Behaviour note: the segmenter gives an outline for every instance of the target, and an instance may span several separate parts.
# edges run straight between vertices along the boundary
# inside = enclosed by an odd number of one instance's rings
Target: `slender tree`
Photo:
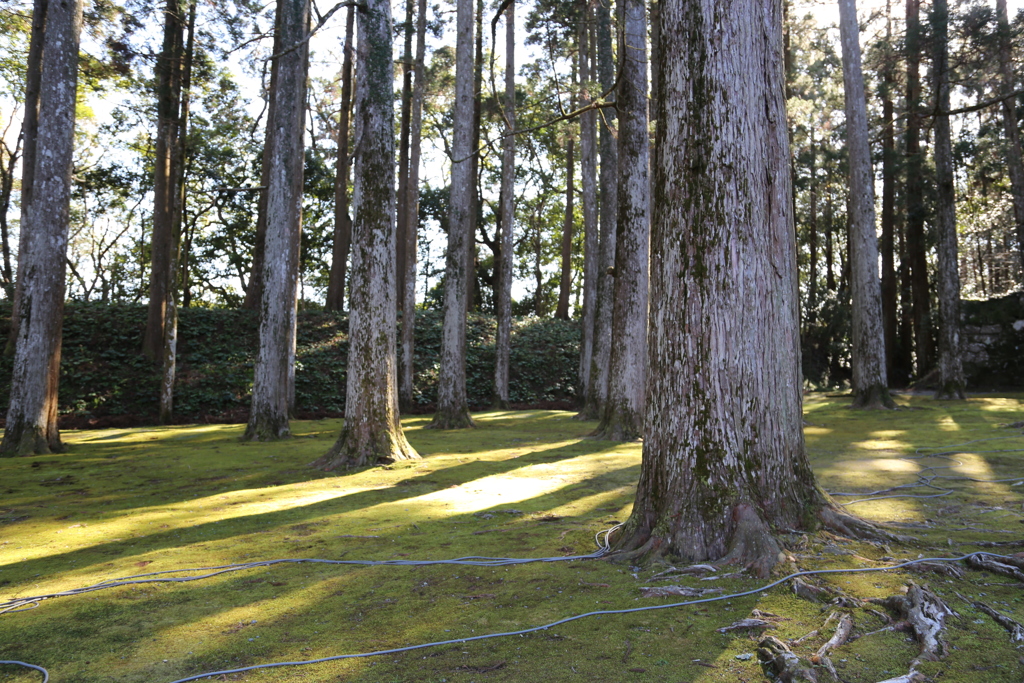
[[[881,301],[881,289],[878,273],[878,252],[874,202],[874,180],[871,165],[866,99],[860,51],[859,30],[855,0],[839,0],[850,188],[849,208],[852,315],[851,363],[853,374],[854,408],[895,408],[889,393],[886,373]]]
[[[267,196],[265,252],[258,352],[255,366],[251,408],[245,438],[252,440],[271,440],[286,437],[289,433],[289,407],[292,384],[290,378],[294,360],[294,331],[296,311],[299,234],[301,221],[304,156],[305,99],[308,64],[309,0],[278,0],[273,60],[278,60],[276,86],[271,94],[274,110],[272,124],[267,131],[267,146],[270,150],[266,192]]]
[[[1016,88],[1016,80],[1013,69],[1012,36],[1008,16],[1006,0],[996,0],[997,23],[999,44],[999,64],[1003,97],[1002,104],[1003,122],[1006,141],[1006,157],[1010,180],[1013,210],[1018,248],[1022,265],[1024,265],[1024,165],[1016,107],[1016,97],[1009,96]]]
[[[965,382],[961,352],[960,284],[953,162],[950,122],[950,90],[948,32],[949,16],[947,0],[933,0],[931,19],[934,49],[933,72],[936,105],[934,154],[936,171],[936,208],[937,264],[936,275],[939,309],[939,341],[938,356],[939,386],[936,399],[964,399]]]
[[[399,420],[396,357],[395,219],[396,215],[394,133],[391,6],[389,0],[368,0],[359,12],[357,66],[355,152],[353,207],[354,211],[350,333],[345,424],[335,445],[313,465],[328,471],[420,457],[406,440]]]
[[[33,26],[39,24],[40,32],[33,31],[32,41],[37,49],[37,73],[28,79],[28,88],[38,84],[37,94],[26,93],[26,106],[34,108],[25,131],[27,143],[23,166],[21,248],[19,256],[20,294],[15,314],[19,321],[12,368],[10,399],[0,456],[42,454],[63,451],[57,423],[57,406],[65,284],[65,266],[68,236],[80,33],[83,8],[80,0],[61,2],[38,0],[34,7]]]
[[[640,0],[624,0],[624,52],[621,60],[617,107],[619,115],[618,146],[619,181],[612,338],[608,391],[596,437],[620,441],[636,439],[643,435],[647,366],[648,288],[650,225],[649,142],[647,94],[646,15],[645,4]]]
[[[349,149],[349,138],[352,84],[353,74],[352,61],[353,47],[352,43],[355,7],[349,7],[346,22],[346,30],[342,71],[342,81],[341,104],[338,132],[338,154],[336,166],[334,227],[332,246],[332,260],[329,276],[328,290],[325,299],[326,310],[343,311],[347,265],[351,243],[352,226],[348,208],[348,191],[350,158]]]
[[[886,376],[890,383],[897,379],[898,286],[895,263],[896,205],[896,155],[894,121],[895,107],[893,99],[895,84],[895,56],[892,51],[891,2],[886,0],[886,35],[883,47],[880,94],[882,101],[882,191],[880,248],[882,265],[881,286],[883,330],[886,358]],[[904,378],[908,373],[906,367],[900,367],[899,372]]]
[[[511,343],[511,293],[514,246],[513,238],[515,209],[515,137],[513,133],[516,123],[515,78],[515,33],[514,2],[510,2],[505,12],[506,43],[505,48],[505,96],[503,108],[505,123],[505,136],[502,142],[502,160],[500,202],[500,245],[497,272],[496,310],[497,318],[495,377],[494,391],[496,407],[509,408],[509,374]]]
[[[457,0],[455,100],[454,105],[449,230],[446,260],[443,321],[437,410],[430,426],[437,429],[469,428],[473,423],[468,411],[465,364],[466,331],[469,267],[474,229],[475,191],[473,134],[474,108],[474,65],[473,52],[474,0]]]
[[[580,121],[581,202],[582,206],[584,237],[584,268],[582,324],[578,395],[582,400],[587,396],[594,348],[595,320],[599,258],[599,237],[597,219],[596,113],[592,110],[581,114]],[[580,78],[583,85],[582,105],[592,104],[591,82],[592,42],[590,38],[593,29],[590,4],[584,5],[580,34]]]
[[[872,534],[870,526],[837,512],[815,482],[804,448],[802,431],[797,272],[786,125],[780,4],[713,0],[661,0],[661,83],[663,98],[658,102],[652,254],[651,382],[640,479],[632,514],[612,543],[637,558],[678,557],[685,561],[737,562],[764,574],[776,563],[781,547],[774,535],[780,529],[805,529],[820,523],[854,534]]]
[[[572,271],[572,260],[575,218],[575,138],[571,137],[567,142],[566,153],[566,189],[565,210],[561,243],[561,260],[558,302],[556,306],[555,317],[564,320],[569,320],[569,306],[571,293]]]
[[[413,78],[413,47],[415,0],[405,0],[406,15],[403,23],[404,47],[401,59],[402,83],[400,102],[399,144],[398,181],[396,220],[397,231],[396,246],[396,276],[398,297],[397,302],[398,310],[402,311],[405,289],[407,236],[409,215],[406,205],[408,195],[410,143]]]

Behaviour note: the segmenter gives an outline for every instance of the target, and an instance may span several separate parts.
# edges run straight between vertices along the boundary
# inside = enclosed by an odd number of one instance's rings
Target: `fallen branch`
[[[767,636],[759,642],[757,651],[758,661],[768,677],[779,683],[818,683],[818,678],[812,666],[802,660],[789,649],[784,642],[773,636]]]
[[[716,588],[706,589],[702,589],[676,585],[668,585],[670,586],[640,587],[641,596],[646,598],[653,597],[679,596],[685,597],[701,597],[708,594],[721,593],[723,589]]]
[[[747,618],[735,622],[728,626],[716,629],[719,633],[725,633],[736,630],[746,630],[763,628],[768,629],[775,628],[775,625],[768,621],[762,619],[752,618]]]

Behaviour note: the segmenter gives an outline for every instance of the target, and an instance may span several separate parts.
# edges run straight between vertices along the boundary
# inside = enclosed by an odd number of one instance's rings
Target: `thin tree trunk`
[[[1010,178],[1013,210],[1018,248],[1022,265],[1024,268],[1024,165],[1018,125],[1015,97],[1006,97],[1002,102],[1004,132],[1006,137],[1006,151],[1007,165]],[[1012,36],[1008,17],[1006,0],[996,0],[996,5],[999,40],[999,63],[1002,89],[1005,96],[1016,90],[1016,79],[1013,72],[1012,49]]]
[[[416,61],[414,66],[415,78],[412,97],[409,177],[405,207],[407,218],[405,261],[397,265],[405,271],[404,290],[399,291],[402,309],[401,348],[399,359],[399,404],[402,410],[411,410],[415,404],[413,389],[415,372],[414,359],[414,336],[416,309],[415,295],[418,229],[419,225],[419,170],[421,154],[422,113],[426,82],[425,65],[426,14],[427,10],[426,0],[418,0]]]
[[[352,64],[353,47],[352,43],[355,7],[349,7],[346,22],[346,32],[342,73],[342,83],[341,106],[338,134],[338,155],[336,167],[334,228],[332,250],[332,261],[329,277],[328,290],[325,301],[325,310],[344,311],[344,299],[347,264],[351,243],[352,225],[348,210],[349,154],[349,135],[353,71]]]
[[[401,113],[399,131],[399,148],[397,208],[396,224],[397,228],[396,239],[396,275],[398,296],[395,301],[399,311],[403,309],[405,287],[407,236],[409,215],[406,205],[408,196],[411,110],[412,100],[414,9],[414,0],[406,0],[406,15],[403,27],[404,37],[404,47],[401,64],[402,74],[401,105]]]
[[[906,245],[910,271],[911,293],[913,312],[914,345],[916,357],[916,369],[918,376],[922,376],[931,368],[930,298],[929,294],[924,219],[923,157],[920,147],[921,114],[920,109],[920,0],[906,0],[906,24],[907,78],[906,89],[907,117],[906,136],[907,176],[906,189],[907,201]]]
[[[583,401],[588,394],[594,347],[595,321],[599,259],[599,237],[597,219],[596,117],[596,112],[589,111],[580,116],[580,151],[582,194],[581,198],[584,235],[584,269],[582,325],[578,396]],[[580,35],[580,77],[583,84],[583,105],[590,104],[592,100],[591,86],[592,42],[590,38],[592,24],[589,5],[587,5]]]
[[[809,220],[809,237],[808,241],[809,253],[808,295],[808,319],[813,322],[816,318],[818,302],[818,221],[817,152],[816,143],[814,137],[814,128],[810,127],[810,172],[809,189],[810,193]]]
[[[471,242],[473,241],[475,194],[473,134],[474,95],[473,91],[474,75],[473,44],[474,14],[474,0],[458,0],[456,30],[457,36],[453,144],[448,245],[446,263],[443,323],[437,409],[430,428],[447,429],[473,426],[468,410],[465,363],[467,299]]]
[[[157,94],[157,121],[155,145],[154,176],[153,228],[151,244],[151,268],[147,322],[143,343],[143,353],[152,360],[162,359],[167,296],[174,285],[172,281],[173,219],[174,203],[177,195],[176,180],[179,172],[175,165],[175,151],[178,141],[181,88],[181,69],[185,18],[182,9],[182,0],[165,0],[163,45],[156,64]]]
[[[79,38],[82,22],[82,2],[36,3],[35,9],[45,12],[45,17],[33,16],[33,26],[41,19],[38,97],[25,96],[38,115],[31,128],[32,154],[25,157],[24,176],[29,179],[27,196],[23,191],[22,250],[18,256],[21,275],[19,305],[15,313],[19,321],[11,379],[10,400],[3,439],[0,443],[0,456],[44,454],[63,450],[57,423],[57,407],[65,281],[65,269],[69,222],[71,179],[73,157]]]
[[[854,408],[895,408],[889,393],[886,372],[880,284],[878,273],[878,249],[875,222],[874,190],[868,133],[867,108],[859,40],[859,30],[855,0],[839,0],[850,188],[849,210],[850,222],[852,317],[851,363],[853,378]]]
[[[303,140],[308,62],[309,0],[279,0],[274,50],[276,55],[278,74],[276,86],[271,95],[274,107],[273,124],[267,131],[270,164],[268,168],[265,253],[258,353],[255,366],[251,408],[245,438],[249,440],[272,440],[289,436],[290,371],[292,366],[297,295],[298,248],[301,222],[304,156]]]
[[[802,431],[797,274],[783,83],[780,3],[735,3],[723,9],[717,0],[662,0],[662,101],[658,103],[652,277],[651,384],[642,468],[632,515],[612,543],[634,557],[668,556],[684,560],[744,563],[763,575],[777,562],[781,548],[774,529],[808,528],[818,519],[834,527],[844,523],[817,486],[805,452]]]
[[[7,218],[14,186],[15,169],[21,156],[24,137],[24,126],[18,135],[13,150],[1,141],[0,160],[0,239],[3,259],[2,266],[2,288],[5,296],[10,300],[14,298],[15,284],[15,272],[12,266],[12,255],[10,241],[10,232]]]
[[[618,96],[619,128],[618,142],[619,184],[612,337],[614,342],[611,347],[608,392],[595,437],[619,441],[636,439],[643,436],[647,372],[647,349],[650,216],[649,143],[647,95],[646,14],[643,0],[624,0],[624,52],[620,64],[620,79]]]
[[[579,415],[580,419],[595,420],[602,416],[608,393],[608,375],[612,342],[612,325],[614,290],[614,273],[616,249],[616,226],[618,211],[618,164],[614,109],[605,107],[601,111],[600,140],[600,185],[599,208],[600,234],[598,278],[594,328],[594,348],[584,405]],[[601,0],[596,3],[597,63],[597,74],[602,92],[608,92],[615,83],[615,67],[612,40],[610,0]]]
[[[939,384],[936,399],[964,399],[965,380],[963,371],[961,342],[960,289],[953,161],[949,114],[939,113],[935,118],[936,211],[937,259],[936,275],[939,309],[939,352],[938,356]],[[934,72],[937,112],[950,110],[950,99],[948,29],[949,14],[947,0],[933,0],[932,25],[934,40]]]
[[[481,210],[480,186],[481,186],[479,155],[481,136],[483,66],[484,62],[483,43],[483,27],[484,0],[477,0],[474,17],[475,23],[475,49],[473,83],[473,125],[471,171],[473,189],[471,195],[471,221],[467,251],[467,291],[466,302],[467,312],[472,310],[480,297],[479,284],[476,271],[477,257],[476,235],[478,230]]]
[[[574,201],[575,139],[571,138],[567,142],[566,161],[566,201],[561,244],[561,260],[559,297],[554,317],[565,320],[569,320],[569,303],[571,291],[572,270],[571,266],[574,219]]]
[[[313,465],[325,470],[356,467],[419,457],[404,436],[399,418],[396,358],[395,209],[394,116],[392,94],[392,38],[391,9],[389,0],[367,0],[359,13],[358,79],[356,90],[356,119],[352,285],[345,425],[335,445]]]
[[[497,318],[495,380],[494,391],[496,408],[509,408],[509,374],[511,343],[511,294],[513,255],[514,248],[513,239],[515,212],[515,137],[511,132],[515,130],[516,118],[515,81],[515,34],[514,3],[510,3],[505,11],[506,33],[505,56],[505,99],[504,103],[505,133],[502,143],[502,160],[500,202],[500,243],[497,278],[496,308]]]
[[[897,322],[897,286],[894,257],[895,241],[895,204],[896,162],[893,91],[895,84],[893,69],[894,56],[890,50],[891,34],[890,2],[886,3],[887,25],[881,88],[883,129],[881,232],[880,247],[882,267],[881,284],[883,331],[886,354],[886,375],[891,384],[896,376]]]

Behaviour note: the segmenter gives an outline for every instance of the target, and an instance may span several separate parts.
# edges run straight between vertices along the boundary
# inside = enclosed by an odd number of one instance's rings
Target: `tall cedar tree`
[[[597,291],[599,248],[599,239],[597,217],[596,111],[590,110],[580,115],[581,202],[582,206],[584,237],[583,307],[581,319],[582,330],[581,335],[578,396],[585,399],[588,392],[594,344],[594,325]],[[580,79],[583,87],[581,104],[585,106],[592,104],[591,82],[592,46],[591,34],[593,30],[590,4],[583,6],[579,45]]]
[[[325,310],[343,311],[348,258],[351,244],[352,225],[349,214],[348,197],[350,157],[349,150],[349,138],[353,68],[352,59],[353,47],[352,43],[354,19],[356,7],[348,7],[343,58],[341,104],[338,132],[338,154],[336,162],[334,226],[332,245],[332,261],[329,273],[328,289],[325,299]]]
[[[65,284],[65,268],[69,223],[79,48],[83,7],[80,0],[65,2],[38,0],[34,6],[32,42],[29,65],[28,87],[38,85],[37,94],[26,93],[26,107],[34,108],[31,125],[24,128],[27,141],[23,167],[21,240],[17,338],[15,342],[10,399],[0,456],[44,454],[63,450],[57,423],[57,406]]]
[[[1024,159],[1022,153],[1016,108],[1016,97],[1008,96],[1015,91],[1016,82],[1012,58],[1012,36],[1008,16],[1006,0],[996,0],[999,47],[999,59],[1002,93],[1005,98],[1002,102],[1004,133],[1006,137],[1006,155],[1011,185],[1012,200],[1018,249],[1020,253],[1021,263],[1024,264]]]
[[[514,2],[509,2],[505,15],[506,28],[505,65],[505,98],[503,108],[505,123],[505,135],[502,142],[502,155],[500,205],[500,247],[498,251],[496,306],[497,317],[494,397],[496,408],[509,408],[509,375],[511,344],[511,299],[512,269],[514,253],[513,230],[515,210],[515,153],[516,149],[514,132],[516,121],[515,83],[515,35]]]
[[[725,561],[750,566],[763,576],[776,562],[781,549],[775,529],[806,529],[821,523],[854,535],[875,535],[873,527],[837,511],[817,485],[805,452],[802,429],[797,270],[785,105],[780,3],[712,0],[661,0],[661,97],[658,102],[652,254],[650,389],[640,479],[632,514],[612,543],[637,558],[677,557],[685,561]]]
[[[860,51],[859,30],[855,0],[840,0],[839,5],[850,187],[849,196],[849,216],[852,305],[851,363],[853,378],[854,408],[894,408],[887,383],[881,300],[881,287],[878,275],[878,249],[875,223],[874,186],[868,130],[866,98]]]
[[[400,63],[402,74],[402,84],[400,102],[401,115],[399,125],[399,155],[396,204],[397,202],[396,221],[397,230],[396,237],[396,276],[398,297],[397,301],[398,311],[402,310],[402,295],[405,290],[405,269],[408,223],[408,212],[406,206],[409,178],[410,127],[411,121],[413,66],[413,43],[415,0],[405,0],[406,13],[402,28],[404,36],[404,48]]]
[[[950,105],[950,89],[948,33],[949,14],[947,0],[933,0],[931,19],[934,42],[933,74],[936,105],[934,154],[936,173],[936,218],[937,256],[936,281],[939,307],[938,354],[939,385],[936,399],[964,399],[965,380],[961,352],[960,288],[953,160],[949,113]]]
[[[881,284],[883,330],[886,358],[886,376],[890,383],[897,381],[897,324],[898,314],[897,295],[898,291],[895,262],[896,204],[896,154],[894,124],[895,105],[893,100],[895,85],[895,66],[896,56],[892,48],[892,32],[891,1],[886,2],[886,33],[883,46],[879,94],[882,100],[882,190],[880,250],[882,267]],[[906,368],[900,367],[899,372],[904,378],[908,374]]]
[[[456,68],[448,245],[446,259],[442,333],[437,408],[430,428],[447,429],[471,427],[473,423],[469,414],[466,384],[466,325],[472,244],[474,240],[475,182],[473,159],[477,156],[473,147],[474,109],[474,66],[473,51],[474,7],[473,0],[458,0],[456,28]]]
[[[303,133],[306,107],[305,100],[308,65],[309,0],[278,0],[274,52],[278,71],[275,87],[271,95],[274,114],[268,123],[266,144],[268,148],[266,223],[259,345],[255,366],[251,408],[245,438],[262,441],[283,438],[289,434],[290,377],[294,362],[295,324],[304,163]]]
[[[327,471],[419,457],[406,440],[399,420],[396,357],[396,260],[394,131],[391,8],[389,0],[368,0],[358,14],[358,34],[355,135],[353,204],[354,214],[350,328],[345,424],[335,445],[313,465]]]
[[[612,334],[608,391],[596,437],[618,441],[638,439],[643,434],[647,371],[648,293],[650,228],[650,198],[646,36],[647,32],[645,4],[639,0],[624,0],[624,52],[620,64],[620,76],[617,106],[619,117],[618,146],[619,184]]]

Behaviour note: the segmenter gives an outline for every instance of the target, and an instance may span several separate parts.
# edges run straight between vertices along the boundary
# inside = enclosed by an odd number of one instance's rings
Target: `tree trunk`
[[[618,207],[618,166],[614,108],[603,108],[600,129],[600,175],[599,218],[600,224],[598,280],[594,327],[594,348],[584,405],[578,417],[585,420],[600,419],[608,396],[608,375],[612,342],[612,327],[616,241],[616,226]],[[612,38],[610,6],[598,1],[596,5],[597,61],[597,74],[602,92],[608,92],[615,83],[615,68]]]
[[[851,362],[853,378],[853,408],[895,408],[889,393],[886,373],[880,285],[878,274],[878,249],[875,223],[874,180],[871,164],[866,101],[859,40],[859,30],[855,0],[839,0],[850,188],[849,212],[850,220],[852,319]]]
[[[494,390],[496,407],[508,409],[509,405],[509,374],[511,341],[511,297],[512,269],[514,254],[513,232],[515,216],[514,194],[515,190],[515,137],[513,133],[516,124],[515,79],[515,34],[514,3],[510,3],[505,12],[506,32],[505,61],[505,90],[504,113],[506,126],[502,147],[502,160],[500,202],[500,248],[498,252],[496,306],[497,320],[495,378]]]
[[[395,209],[394,117],[392,93],[392,38],[391,9],[389,0],[368,0],[359,13],[357,70],[360,75],[356,89],[356,124],[354,190],[354,240],[345,425],[335,445],[313,465],[325,470],[357,467],[420,457],[406,440],[399,420],[396,364]]]
[[[567,142],[566,161],[566,201],[561,244],[561,261],[559,295],[555,317],[564,320],[569,320],[569,303],[571,291],[572,270],[571,266],[574,219],[574,198],[575,140],[571,138]]]
[[[578,395],[583,401],[589,392],[590,372],[594,349],[595,315],[599,261],[599,237],[597,219],[596,115],[595,111],[588,111],[580,116],[580,153],[582,194],[581,198],[584,235],[584,269],[582,325]],[[592,27],[589,4],[584,10],[585,16],[580,33],[580,77],[583,84],[583,105],[590,104],[593,100],[591,77],[592,51],[590,37]]]
[[[471,158],[471,173],[472,183],[469,236],[467,248],[467,295],[465,300],[467,312],[473,309],[480,297],[479,284],[476,271],[477,259],[476,233],[479,226],[481,208],[480,185],[480,153],[481,139],[483,66],[484,62],[483,43],[483,27],[484,0],[477,0],[474,17],[475,25],[475,50],[473,78],[473,98]]]
[[[267,146],[270,150],[268,167],[265,254],[260,321],[259,348],[255,365],[251,408],[245,438],[249,440],[273,440],[288,436],[290,374],[293,358],[295,312],[297,299],[297,268],[302,206],[304,155],[303,139],[308,58],[309,0],[278,0],[274,51],[278,70],[276,86],[271,95],[274,114],[267,132]]]
[[[1017,242],[1022,264],[1024,268],[1024,168],[1016,108],[1016,97],[1006,97],[1002,103],[1004,131],[1006,138],[1006,155],[1010,181]],[[996,0],[999,41],[999,63],[1003,94],[1007,95],[1016,89],[1016,79],[1013,72],[1012,51],[1012,36],[1008,17],[1006,0]]]
[[[927,247],[924,228],[924,213],[923,157],[920,147],[921,114],[920,109],[920,0],[906,0],[906,26],[907,76],[906,91],[907,113],[906,136],[907,171],[906,193],[907,197],[906,246],[908,256],[911,291],[916,369],[918,376],[923,376],[931,367],[930,302],[927,267]]]
[[[474,71],[473,48],[474,10],[473,0],[458,0],[456,30],[457,34],[455,91],[448,246],[446,262],[443,322],[437,409],[430,428],[447,429],[473,426],[468,410],[465,363],[467,303],[470,254],[474,225],[475,190],[473,136],[474,104]]]
[[[167,296],[174,285],[172,277],[173,223],[173,208],[177,194],[176,181],[178,177],[175,155],[180,127],[178,119],[180,111],[183,38],[185,20],[181,0],[165,0],[163,44],[156,65],[157,95],[157,125],[155,145],[154,174],[153,227],[151,243],[151,269],[146,330],[143,341],[143,353],[152,360],[160,359],[162,355]]]
[[[44,454],[63,450],[57,423],[57,407],[72,165],[73,161],[79,38],[82,22],[82,2],[36,3],[35,10],[44,12],[46,17],[33,16],[33,26],[41,19],[38,98],[26,97],[38,114],[31,128],[33,144],[30,166],[23,166],[23,175],[29,179],[27,195],[23,184],[22,250],[19,255],[21,277],[17,316],[19,322],[12,369],[10,399],[0,456]]]
[[[936,399],[964,399],[965,382],[961,352],[961,338],[960,291],[953,160],[949,114],[938,113],[935,118],[936,215],[937,259],[936,275],[939,307],[939,352],[938,356],[939,384]],[[933,0],[932,25],[934,40],[934,72],[937,112],[950,110],[948,27],[949,14],[947,0]]]
[[[648,294],[650,230],[650,209],[649,148],[647,93],[646,14],[642,0],[624,0],[624,53],[621,61],[618,100],[619,125],[618,140],[619,183],[612,338],[607,399],[604,404],[600,424],[593,435],[597,438],[621,441],[643,437],[647,370]]]
[[[411,410],[415,404],[413,389],[415,372],[414,359],[414,336],[416,309],[415,295],[418,229],[419,225],[419,169],[421,154],[422,113],[426,82],[425,65],[426,14],[427,10],[426,0],[419,0],[417,19],[417,43],[414,69],[415,79],[412,96],[409,176],[405,206],[407,221],[405,260],[397,265],[404,270],[404,289],[399,291],[402,312],[401,347],[399,358],[399,404],[402,410]]]
[[[891,19],[889,15],[890,6],[887,1],[886,10],[887,23],[884,60],[881,77],[882,119],[883,130],[881,230],[880,248],[882,265],[881,282],[883,333],[886,355],[886,375],[891,384],[897,376],[896,363],[897,335],[897,286],[894,257],[895,241],[895,210],[896,152],[895,147],[893,90],[895,86],[893,67],[895,56],[891,51]]]
[[[818,198],[817,177],[817,151],[814,136],[814,130],[813,125],[810,129],[810,170],[809,189],[810,193],[809,218],[808,224],[809,230],[808,246],[809,250],[808,297],[808,319],[812,322],[816,320],[818,303],[818,210],[817,202]],[[789,129],[790,136],[792,131]]]
[[[404,37],[404,48],[401,61],[402,77],[399,134],[399,142],[398,185],[396,217],[396,273],[397,291],[399,295],[396,299],[397,310],[402,311],[405,288],[407,236],[409,214],[406,206],[409,180],[410,128],[411,120],[413,61],[414,0],[406,0],[406,15],[403,27]]]
[[[634,557],[675,556],[686,562],[721,561],[745,564],[764,576],[777,560],[781,548],[773,530],[810,527],[818,518],[840,527],[840,518],[816,484],[805,452],[802,431],[797,271],[784,96],[780,4],[697,0],[661,0],[663,61],[659,64],[663,98],[658,105],[652,257],[651,389],[640,479],[632,515],[612,543]]]
[[[338,134],[338,154],[336,167],[334,227],[332,250],[332,261],[325,304],[325,310],[338,311],[344,310],[344,299],[347,264],[351,243],[352,225],[348,210],[349,154],[349,135],[353,70],[352,65],[352,42],[354,19],[356,7],[349,7],[346,22],[346,32],[342,73],[342,84],[341,105]]]

